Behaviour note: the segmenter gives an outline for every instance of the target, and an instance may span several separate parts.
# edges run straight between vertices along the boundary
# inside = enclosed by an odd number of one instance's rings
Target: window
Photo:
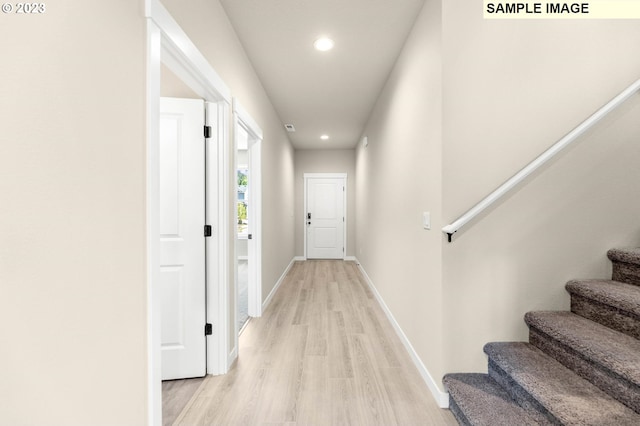
[[[237,201],[238,229],[237,231],[239,236],[246,236],[248,232],[248,219],[247,214],[248,200],[248,167],[244,165],[242,166],[238,166],[237,173]]]

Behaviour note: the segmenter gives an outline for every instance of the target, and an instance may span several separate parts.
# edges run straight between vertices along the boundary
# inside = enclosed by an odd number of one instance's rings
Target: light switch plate
[[[423,212],[423,228],[427,230],[429,230],[431,229],[430,216],[430,212]]]

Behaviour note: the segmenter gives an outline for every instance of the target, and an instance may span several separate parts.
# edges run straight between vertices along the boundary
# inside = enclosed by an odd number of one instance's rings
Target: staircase
[[[632,249],[612,249],[607,254],[613,265],[612,280],[575,280],[567,283],[566,288],[571,296],[571,312],[529,312],[524,317],[530,331],[529,342],[503,342],[485,344],[484,351],[488,356],[488,374],[448,374],[442,380],[450,395],[450,409],[460,425],[616,425],[640,425],[640,248]]]

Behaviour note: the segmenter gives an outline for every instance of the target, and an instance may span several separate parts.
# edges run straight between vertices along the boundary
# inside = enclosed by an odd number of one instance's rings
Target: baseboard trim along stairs
[[[571,297],[571,310],[564,312],[528,312],[524,319],[529,329],[529,342],[493,342],[485,345],[484,351],[488,356],[488,374],[474,373],[447,374],[442,380],[450,396],[449,408],[460,425],[516,425],[640,425],[640,248],[612,249],[607,254],[613,265],[612,280],[573,280],[565,285]]]

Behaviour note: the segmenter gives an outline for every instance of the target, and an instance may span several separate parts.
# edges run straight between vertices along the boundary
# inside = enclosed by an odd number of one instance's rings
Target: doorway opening
[[[251,317],[258,317],[262,315],[261,264],[261,156],[262,130],[235,98],[234,101],[234,140],[236,172],[236,229],[236,254],[235,258],[236,284],[235,288],[236,302],[236,338],[235,342],[237,348],[237,337],[246,326]]]
[[[212,227],[212,237],[204,239],[207,255],[206,262],[206,324],[212,324],[211,332],[206,338],[206,374],[225,374],[229,367],[229,327],[228,323],[230,298],[228,292],[230,253],[229,247],[231,232],[229,227],[231,200],[229,195],[231,183],[228,177],[230,172],[229,127],[231,98],[229,89],[165,8],[158,0],[148,0],[145,4],[145,14],[147,18],[147,159],[146,170],[147,192],[147,330],[148,389],[147,410],[150,425],[162,425],[162,336],[163,332],[161,287],[163,279],[161,272],[160,211],[160,121],[161,65],[169,69],[204,102],[207,116],[211,127],[205,155],[209,166],[205,171],[206,185],[205,224]],[[202,324],[202,334],[210,328]]]
[[[253,219],[249,214],[249,206],[251,203],[251,189],[249,165],[249,134],[242,126],[238,126],[236,138],[237,188],[237,256],[238,310],[237,325],[240,334],[249,321],[249,304],[248,300],[249,278],[249,273],[248,269],[249,259],[248,253],[249,237],[254,237],[249,232],[249,221]]]

